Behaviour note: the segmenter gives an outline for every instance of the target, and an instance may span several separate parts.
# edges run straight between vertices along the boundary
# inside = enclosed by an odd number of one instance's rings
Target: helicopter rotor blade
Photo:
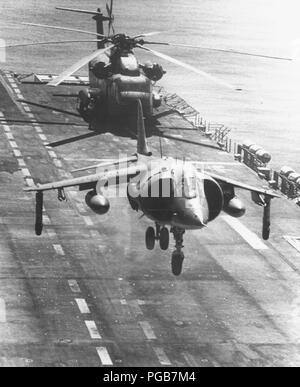
[[[91,54],[81,59],[63,72],[60,75],[46,85],[53,86],[57,86],[67,78],[74,73],[90,62],[90,61],[94,59],[100,55],[105,53],[115,47],[114,45],[111,45],[103,49],[97,50]]]
[[[239,51],[231,49],[223,49],[206,47],[202,46],[198,46],[182,44],[177,44],[162,42],[152,42],[146,41],[148,42],[144,42],[144,44],[148,44],[161,45],[174,47],[191,48],[213,51],[222,52],[241,55],[249,56],[258,57],[269,59],[282,60],[286,61],[290,61],[294,60],[292,58],[273,56],[269,55],[252,53],[248,52]]]
[[[4,46],[0,46],[0,48],[10,48],[23,47],[36,46],[45,45],[60,44],[77,43],[90,42],[94,43],[97,42],[101,42],[104,40],[66,40],[64,41],[47,41],[31,43],[17,44],[8,45]]]
[[[204,77],[209,79],[215,83],[219,84],[228,88],[232,90],[240,91],[242,90],[216,77],[194,67],[190,65],[171,57],[167,55],[151,49],[141,46],[143,45],[137,44],[137,47],[152,53],[154,55],[165,60],[198,74]]]
[[[61,30],[66,31],[76,32],[78,33],[87,34],[100,37],[105,38],[105,36],[97,33],[95,32],[78,29],[69,28],[65,27],[55,26],[41,24],[31,23],[27,23],[23,22],[20,24],[24,25],[36,27],[46,28],[53,29]]]
[[[55,7],[55,9],[65,11],[79,13],[87,14],[92,15],[103,15],[100,12],[96,11],[97,12],[93,11],[77,9],[62,7]]]
[[[133,39],[141,38],[146,37],[157,35],[163,33],[162,31],[155,31],[153,32],[141,34],[138,35],[133,37]],[[168,45],[167,43],[165,44],[163,43],[164,45]],[[161,44],[160,42],[159,44]]]

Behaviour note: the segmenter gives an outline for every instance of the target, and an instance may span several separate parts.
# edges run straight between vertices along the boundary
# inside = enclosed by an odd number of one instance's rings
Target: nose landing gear
[[[186,230],[175,227],[173,227],[170,232],[173,233],[176,244],[175,246],[176,250],[173,252],[172,257],[171,264],[172,272],[175,276],[179,276],[182,271],[182,267],[184,259],[184,253],[182,252],[183,244],[183,236]],[[160,248],[163,250],[167,250],[169,247],[169,239],[170,234],[168,229],[166,227],[162,227],[156,223],[156,231],[153,227],[149,227],[146,232],[146,246],[148,250],[153,250],[155,246],[155,242],[159,241]]]
[[[185,230],[175,227],[171,229],[172,234],[173,233],[176,244],[175,246],[176,250],[173,252],[172,257],[171,264],[172,272],[175,276],[179,276],[181,274],[182,270],[182,266],[184,259],[184,253],[182,252],[183,244],[183,236],[185,232]]]

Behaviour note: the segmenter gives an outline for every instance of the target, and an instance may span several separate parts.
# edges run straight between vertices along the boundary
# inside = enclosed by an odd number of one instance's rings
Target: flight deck
[[[10,72],[2,72],[0,89],[0,179],[1,183],[0,220],[0,366],[178,366],[300,366],[300,236],[299,207],[284,197],[272,200],[271,237],[265,242],[261,236],[263,209],[252,202],[249,192],[236,191],[247,207],[244,218],[235,219],[223,214],[202,231],[190,231],[185,234],[185,261],[182,275],[177,278],[170,271],[170,254],[159,249],[148,251],[145,246],[145,230],[151,222],[132,211],[126,197],[112,198],[110,211],[104,216],[93,214],[84,203],[84,194],[74,190],[66,190],[68,201],[60,203],[55,192],[45,193],[44,210],[44,235],[38,238],[34,233],[35,197],[23,191],[23,187],[74,177],[70,171],[108,159],[130,156],[136,152],[136,136],[129,121],[112,123],[94,131],[79,117],[75,108],[76,98],[64,95],[79,90],[62,85],[54,91],[42,84],[22,82]],[[172,107],[165,103],[155,111],[153,120],[146,122],[149,146],[154,155],[202,162],[202,168],[258,187],[267,187],[268,183],[198,130]]]

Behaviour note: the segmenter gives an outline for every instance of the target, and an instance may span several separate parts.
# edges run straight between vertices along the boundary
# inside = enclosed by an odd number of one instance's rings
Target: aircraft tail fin
[[[153,154],[149,151],[146,138],[146,132],[144,122],[143,111],[142,104],[140,100],[137,100],[137,139],[138,137],[137,144],[137,151],[138,155],[149,156]]]

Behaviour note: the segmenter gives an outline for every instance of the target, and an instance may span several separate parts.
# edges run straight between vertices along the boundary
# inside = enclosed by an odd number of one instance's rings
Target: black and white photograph
[[[132,384],[162,382],[199,383],[202,378],[200,368],[231,367],[300,367],[300,2],[293,0],[0,0],[0,368],[99,368],[98,382],[127,383]]]

